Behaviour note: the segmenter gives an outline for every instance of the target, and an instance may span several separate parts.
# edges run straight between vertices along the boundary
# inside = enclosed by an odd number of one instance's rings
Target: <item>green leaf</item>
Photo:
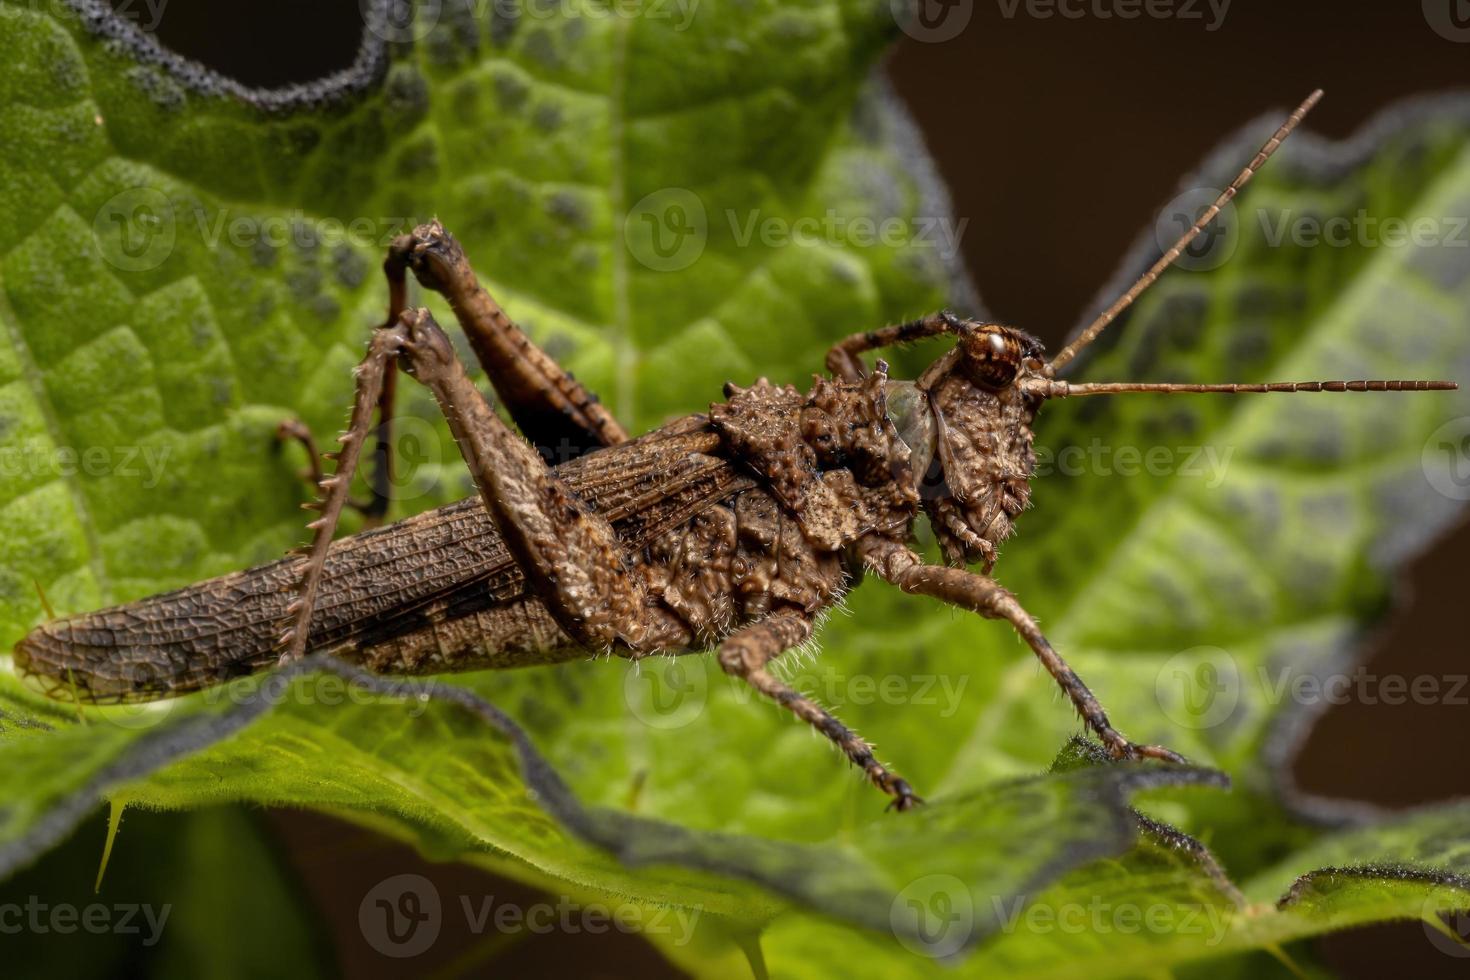
[[[0,85],[0,432],[17,465],[0,472],[0,628],[9,644],[42,617],[37,582],[61,613],[85,611],[275,557],[301,538],[299,457],[274,445],[274,425],[291,414],[330,432],[346,408],[352,366],[385,301],[375,269],[387,237],[430,214],[445,220],[509,311],[637,429],[706,405],[727,378],[803,382],[833,338],[967,298],[925,223],[949,219],[909,124],[868,72],[894,31],[886,2],[704,5],[690,22],[611,16],[596,2],[547,18],[444,15],[411,43],[366,43],[352,72],[288,93],[254,93],[180,61],[87,1],[42,10],[0,1],[0,36],[13,60]],[[1098,950],[1070,935],[1008,929],[1017,913],[1103,894],[1174,908],[1233,908],[1241,897],[1201,845],[1151,822],[1139,836],[1126,800],[1136,788],[1214,782],[1207,770],[1065,765],[1039,776],[1076,724],[1007,629],[867,585],[823,632],[821,665],[786,664],[787,675],[868,735],[932,803],[915,817],[881,818],[879,799],[801,727],[699,658],[641,665],[593,662],[404,686],[318,663],[163,705],[71,712],[0,676],[0,869],[23,865],[60,839],[106,795],[173,809],[231,800],[316,806],[394,834],[441,858],[468,860],[538,884],[711,913],[694,946],[649,936],[688,969],[718,976],[739,953],[727,941],[760,929],[773,972],[928,973],[933,959],[1002,932],[961,966],[977,972],[1099,972]],[[1069,446],[1172,450],[1167,471],[1124,479],[1092,463],[1037,477],[1036,504],[997,569],[1133,738],[1167,743],[1235,777],[1233,793],[1153,789],[1148,809],[1210,840],[1238,881],[1278,866],[1303,875],[1332,862],[1283,808],[1274,777],[1298,719],[1279,681],[1338,671],[1388,602],[1395,568],[1460,511],[1439,445],[1470,412],[1465,394],[1169,401],[1140,397],[1047,405],[1037,439],[1058,463]],[[1469,363],[1470,253],[1441,244],[1337,248],[1269,243],[1283,213],[1440,221],[1470,210],[1469,106],[1449,101],[1406,109],[1341,148],[1298,136],[1237,202],[1228,261],[1210,271],[1171,271],[1083,364],[1087,378],[1217,380],[1464,375]],[[1274,912],[1257,891],[1215,945],[1191,933],[1107,938],[1109,963],[1143,972],[1422,909],[1425,896],[1369,871],[1323,900],[1298,898]],[[407,424],[419,450],[395,504],[405,514],[470,492],[430,401],[410,386]],[[1414,823],[1355,841],[1358,853],[1452,891],[1464,869]],[[1191,185],[1223,185],[1270,128],[1225,149]],[[923,942],[966,899],[970,924],[957,948]],[[1195,447],[1228,463],[1221,484],[1185,472]],[[1156,247],[1150,235],[1126,264],[1134,276]],[[895,241],[863,234],[888,223],[910,231]],[[762,229],[822,229],[785,239]]]
[[[305,977],[331,976],[321,930],[312,909],[288,882],[289,874],[255,818],[239,809],[218,807],[187,813],[150,813],[129,809],[121,821],[116,851],[98,888],[93,888],[107,820],[88,820],[71,838],[31,868],[4,883],[0,904],[19,908],[6,916],[6,973],[16,976],[42,976],[57,962],[57,948],[64,948],[69,976],[102,978],[128,975],[227,980],[270,974],[273,964],[291,962],[293,975]]]
[[[1222,955],[1267,949],[1282,959],[1281,975],[1295,975],[1310,951],[1286,945],[1332,930],[1391,919],[1422,919],[1427,938],[1450,956],[1470,956],[1470,947],[1458,946],[1439,915],[1470,906],[1470,806],[1460,804],[1409,815],[1388,825],[1332,835],[1239,890],[1198,844],[1160,827],[1147,827],[1143,841],[1122,860],[1098,862],[1031,896],[990,900],[985,909],[999,918],[1001,936],[943,976],[1070,977],[1083,969],[1095,976],[1150,976],[1198,962],[1202,976],[1220,976]],[[893,956],[890,942],[857,940],[852,933],[802,916],[787,916],[772,925],[763,944],[772,975],[801,977],[929,974],[922,960]],[[980,923],[978,913],[949,916],[943,941],[953,943]],[[697,975],[719,976],[693,958],[679,964]],[[1258,962],[1251,975],[1267,975]],[[1338,860],[1344,865],[1313,871]]]

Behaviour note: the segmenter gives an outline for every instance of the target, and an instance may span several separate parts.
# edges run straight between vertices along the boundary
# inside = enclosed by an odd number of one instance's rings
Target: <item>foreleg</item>
[[[826,357],[826,366],[835,378],[850,382],[859,381],[868,374],[859,356],[864,352],[912,342],[959,329],[958,321],[948,312],[939,312],[916,320],[851,335],[831,347]]]

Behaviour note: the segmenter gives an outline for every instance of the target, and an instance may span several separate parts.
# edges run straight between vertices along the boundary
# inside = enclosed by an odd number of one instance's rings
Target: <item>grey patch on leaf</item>
[[[1217,490],[1223,502],[1220,510],[1241,532],[1242,537],[1257,540],[1272,540],[1280,531],[1282,525],[1283,505],[1279,492],[1274,488],[1248,484],[1239,480],[1233,482],[1228,481]]]
[[[187,97],[182,88],[159,69],[151,67],[138,66],[128,70],[125,74],[125,78],[143,92],[153,104],[165,110],[176,111],[187,105]]]
[[[446,2],[441,5],[438,22],[425,40],[425,47],[430,59],[437,67],[450,68],[464,64],[479,52],[480,40],[475,4],[467,2],[460,3]],[[491,5],[496,11],[506,3],[496,2]]]
[[[433,179],[439,172],[439,145],[433,137],[426,135],[404,145],[395,162],[395,168],[398,175],[419,180]]]
[[[1439,534],[1438,528],[1453,523],[1463,509],[1463,503],[1437,493],[1425,494],[1425,475],[1417,460],[1374,481],[1370,493],[1375,506],[1397,513],[1414,513],[1420,515],[1420,521],[1386,521],[1368,545],[1368,556],[1371,568],[1387,574],[1401,564],[1411,560],[1430,546]]]
[[[533,110],[532,121],[535,127],[545,133],[551,133],[560,129],[563,123],[563,110],[559,104],[552,102],[542,102]]]
[[[359,251],[344,243],[340,243],[333,249],[332,260],[334,275],[338,283],[346,289],[355,289],[365,281],[369,272],[369,264]]]
[[[255,239],[249,249],[252,263],[258,268],[265,269],[273,268],[278,260],[280,250],[263,236]]]
[[[498,108],[510,115],[520,110],[526,103],[530,90],[526,82],[517,75],[505,70],[492,72],[492,80]]]
[[[496,2],[491,4],[491,14],[489,34],[492,45],[498,48],[503,48],[511,42],[520,25],[521,4]]]
[[[587,202],[576,193],[568,190],[559,190],[549,196],[546,203],[547,213],[560,222],[580,231],[585,231],[590,227],[591,218]]]
[[[1452,292],[1460,288],[1470,276],[1470,226],[1445,227],[1446,241],[1438,247],[1416,251],[1407,265],[1445,291]],[[1447,207],[1445,217],[1452,219],[1452,226],[1470,218],[1470,200],[1460,199]]]
[[[389,73],[383,87],[385,118],[385,123],[389,128],[409,130],[426,118],[429,112],[431,99],[427,81],[422,74],[410,66],[396,65]]]
[[[561,67],[563,60],[555,38],[549,29],[543,27],[535,30],[526,35],[522,43],[522,51],[529,57],[549,70]]]

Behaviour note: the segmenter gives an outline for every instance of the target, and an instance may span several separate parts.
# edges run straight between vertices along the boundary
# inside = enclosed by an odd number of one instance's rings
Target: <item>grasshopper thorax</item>
[[[960,342],[912,383],[894,381],[888,388],[889,415],[911,454],[911,464],[924,510],[947,559],[953,562],[982,562],[987,568],[995,562],[997,545],[1012,532],[1013,520],[1029,503],[1029,481],[1034,468],[1032,421],[1042,398],[1030,389],[1032,380],[1045,380],[1043,349],[1039,341],[1024,332],[1006,325],[956,320],[951,325]]]

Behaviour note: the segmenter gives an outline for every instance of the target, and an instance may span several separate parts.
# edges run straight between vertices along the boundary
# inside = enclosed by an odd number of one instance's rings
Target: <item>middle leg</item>
[[[799,612],[777,614],[744,627],[724,640],[718,650],[718,661],[726,673],[744,680],[760,692],[806,722],[840,748],[851,762],[859,767],[876,787],[893,797],[891,805],[899,810],[907,810],[920,801],[907,782],[877,761],[869,744],[819,705],[777,678],[767,669],[769,662],[785,651],[802,643],[811,636],[811,621]]]

